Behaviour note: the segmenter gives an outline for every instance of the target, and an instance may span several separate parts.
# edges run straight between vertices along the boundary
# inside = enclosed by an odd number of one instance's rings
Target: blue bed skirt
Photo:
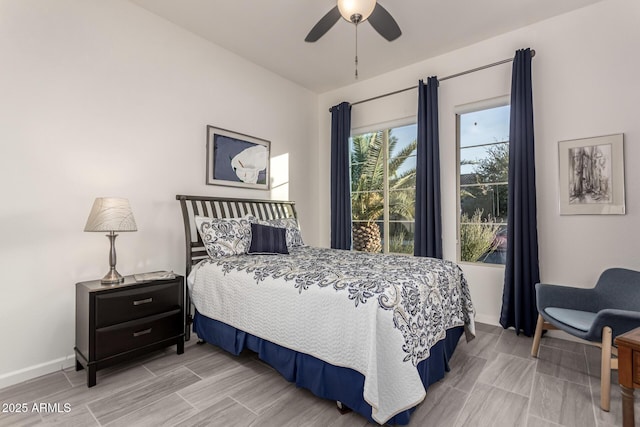
[[[202,339],[238,356],[245,348],[256,352],[260,359],[272,366],[287,380],[309,390],[318,397],[338,401],[367,418],[371,422],[377,424],[371,417],[371,407],[363,398],[364,376],[358,372],[348,368],[334,366],[309,355],[297,352],[244,332],[226,324],[209,318],[195,311],[193,330]],[[449,371],[449,361],[463,332],[463,326],[448,330],[445,338],[432,347],[430,357],[418,364],[418,369],[425,388],[443,378],[445,371]],[[404,425],[409,423],[411,413],[416,408],[412,408],[396,415],[386,423]]]

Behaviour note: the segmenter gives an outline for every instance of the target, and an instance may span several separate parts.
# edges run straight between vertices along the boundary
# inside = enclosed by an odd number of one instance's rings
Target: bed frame
[[[253,199],[243,199],[180,195],[175,195],[180,204],[184,223],[186,251],[185,278],[189,275],[194,265],[208,257],[205,247],[195,226],[195,215],[216,218],[239,218],[250,215],[262,220],[288,218],[297,218],[295,203],[291,201],[280,201]],[[185,324],[185,340],[189,340],[193,317],[191,303],[188,291],[185,298],[186,313]]]
[[[203,243],[195,227],[195,215],[219,218],[238,218],[250,214],[262,220],[288,218],[297,218],[294,201],[281,201],[177,195],[176,199],[180,202],[185,230],[186,258],[186,277],[198,262],[208,257]],[[421,362],[418,369],[425,388],[442,378],[448,367],[448,362],[462,333],[462,327],[459,327],[457,333],[433,346],[431,357]],[[310,371],[327,373],[331,370],[333,381],[341,384],[337,377],[352,385],[364,380],[361,374],[348,368],[337,367],[323,362],[310,356],[264,341],[263,344],[277,347],[274,354],[281,355],[283,349],[297,356],[306,357],[305,364]],[[338,408],[342,413],[352,411],[339,401],[349,402],[346,398],[350,392],[350,387],[339,386],[340,392],[333,397],[323,396],[322,387],[314,391],[317,382],[314,378],[311,383],[304,383],[298,386],[306,388],[318,396],[337,401]],[[185,298],[187,308],[185,322],[185,339],[189,341],[193,315],[188,289]],[[397,419],[406,420],[400,424],[408,423],[410,414],[416,408],[410,408],[395,416],[390,421]],[[367,408],[352,406],[355,410],[373,422],[370,415],[371,407],[367,405]],[[366,404],[362,397],[362,388],[354,387],[361,403]],[[272,365],[279,372],[286,377],[276,365]],[[442,359],[434,358],[433,354],[438,354]],[[249,335],[250,339],[263,341]],[[231,326],[225,326],[235,331]],[[213,337],[210,342],[216,342]]]

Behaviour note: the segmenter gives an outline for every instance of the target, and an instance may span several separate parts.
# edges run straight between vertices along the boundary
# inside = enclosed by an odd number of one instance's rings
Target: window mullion
[[[389,229],[389,184],[388,180],[389,176],[388,164],[389,156],[389,129],[385,129],[383,132],[383,165],[384,163],[383,172],[383,196],[384,200],[383,205],[383,253],[389,253],[389,242],[390,238]]]

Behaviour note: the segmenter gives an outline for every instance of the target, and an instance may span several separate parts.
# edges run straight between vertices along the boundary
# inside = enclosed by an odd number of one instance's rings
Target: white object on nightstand
[[[173,271],[156,271],[154,272],[142,273],[138,274],[134,274],[134,277],[137,282],[157,280],[164,280],[173,279],[177,276]]]

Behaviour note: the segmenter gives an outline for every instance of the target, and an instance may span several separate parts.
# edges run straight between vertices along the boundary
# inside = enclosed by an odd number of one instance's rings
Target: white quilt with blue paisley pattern
[[[430,348],[445,337],[447,329],[464,325],[468,338],[474,335],[474,310],[465,278],[457,264],[448,261],[399,255],[385,255],[309,247],[290,247],[290,255],[240,255],[202,261],[190,274],[188,282],[193,303],[201,314],[293,350],[311,355],[333,365],[354,369],[365,376],[364,398],[372,407],[372,418],[382,424],[396,414],[420,403],[425,398],[425,390],[415,365],[429,357]]]

